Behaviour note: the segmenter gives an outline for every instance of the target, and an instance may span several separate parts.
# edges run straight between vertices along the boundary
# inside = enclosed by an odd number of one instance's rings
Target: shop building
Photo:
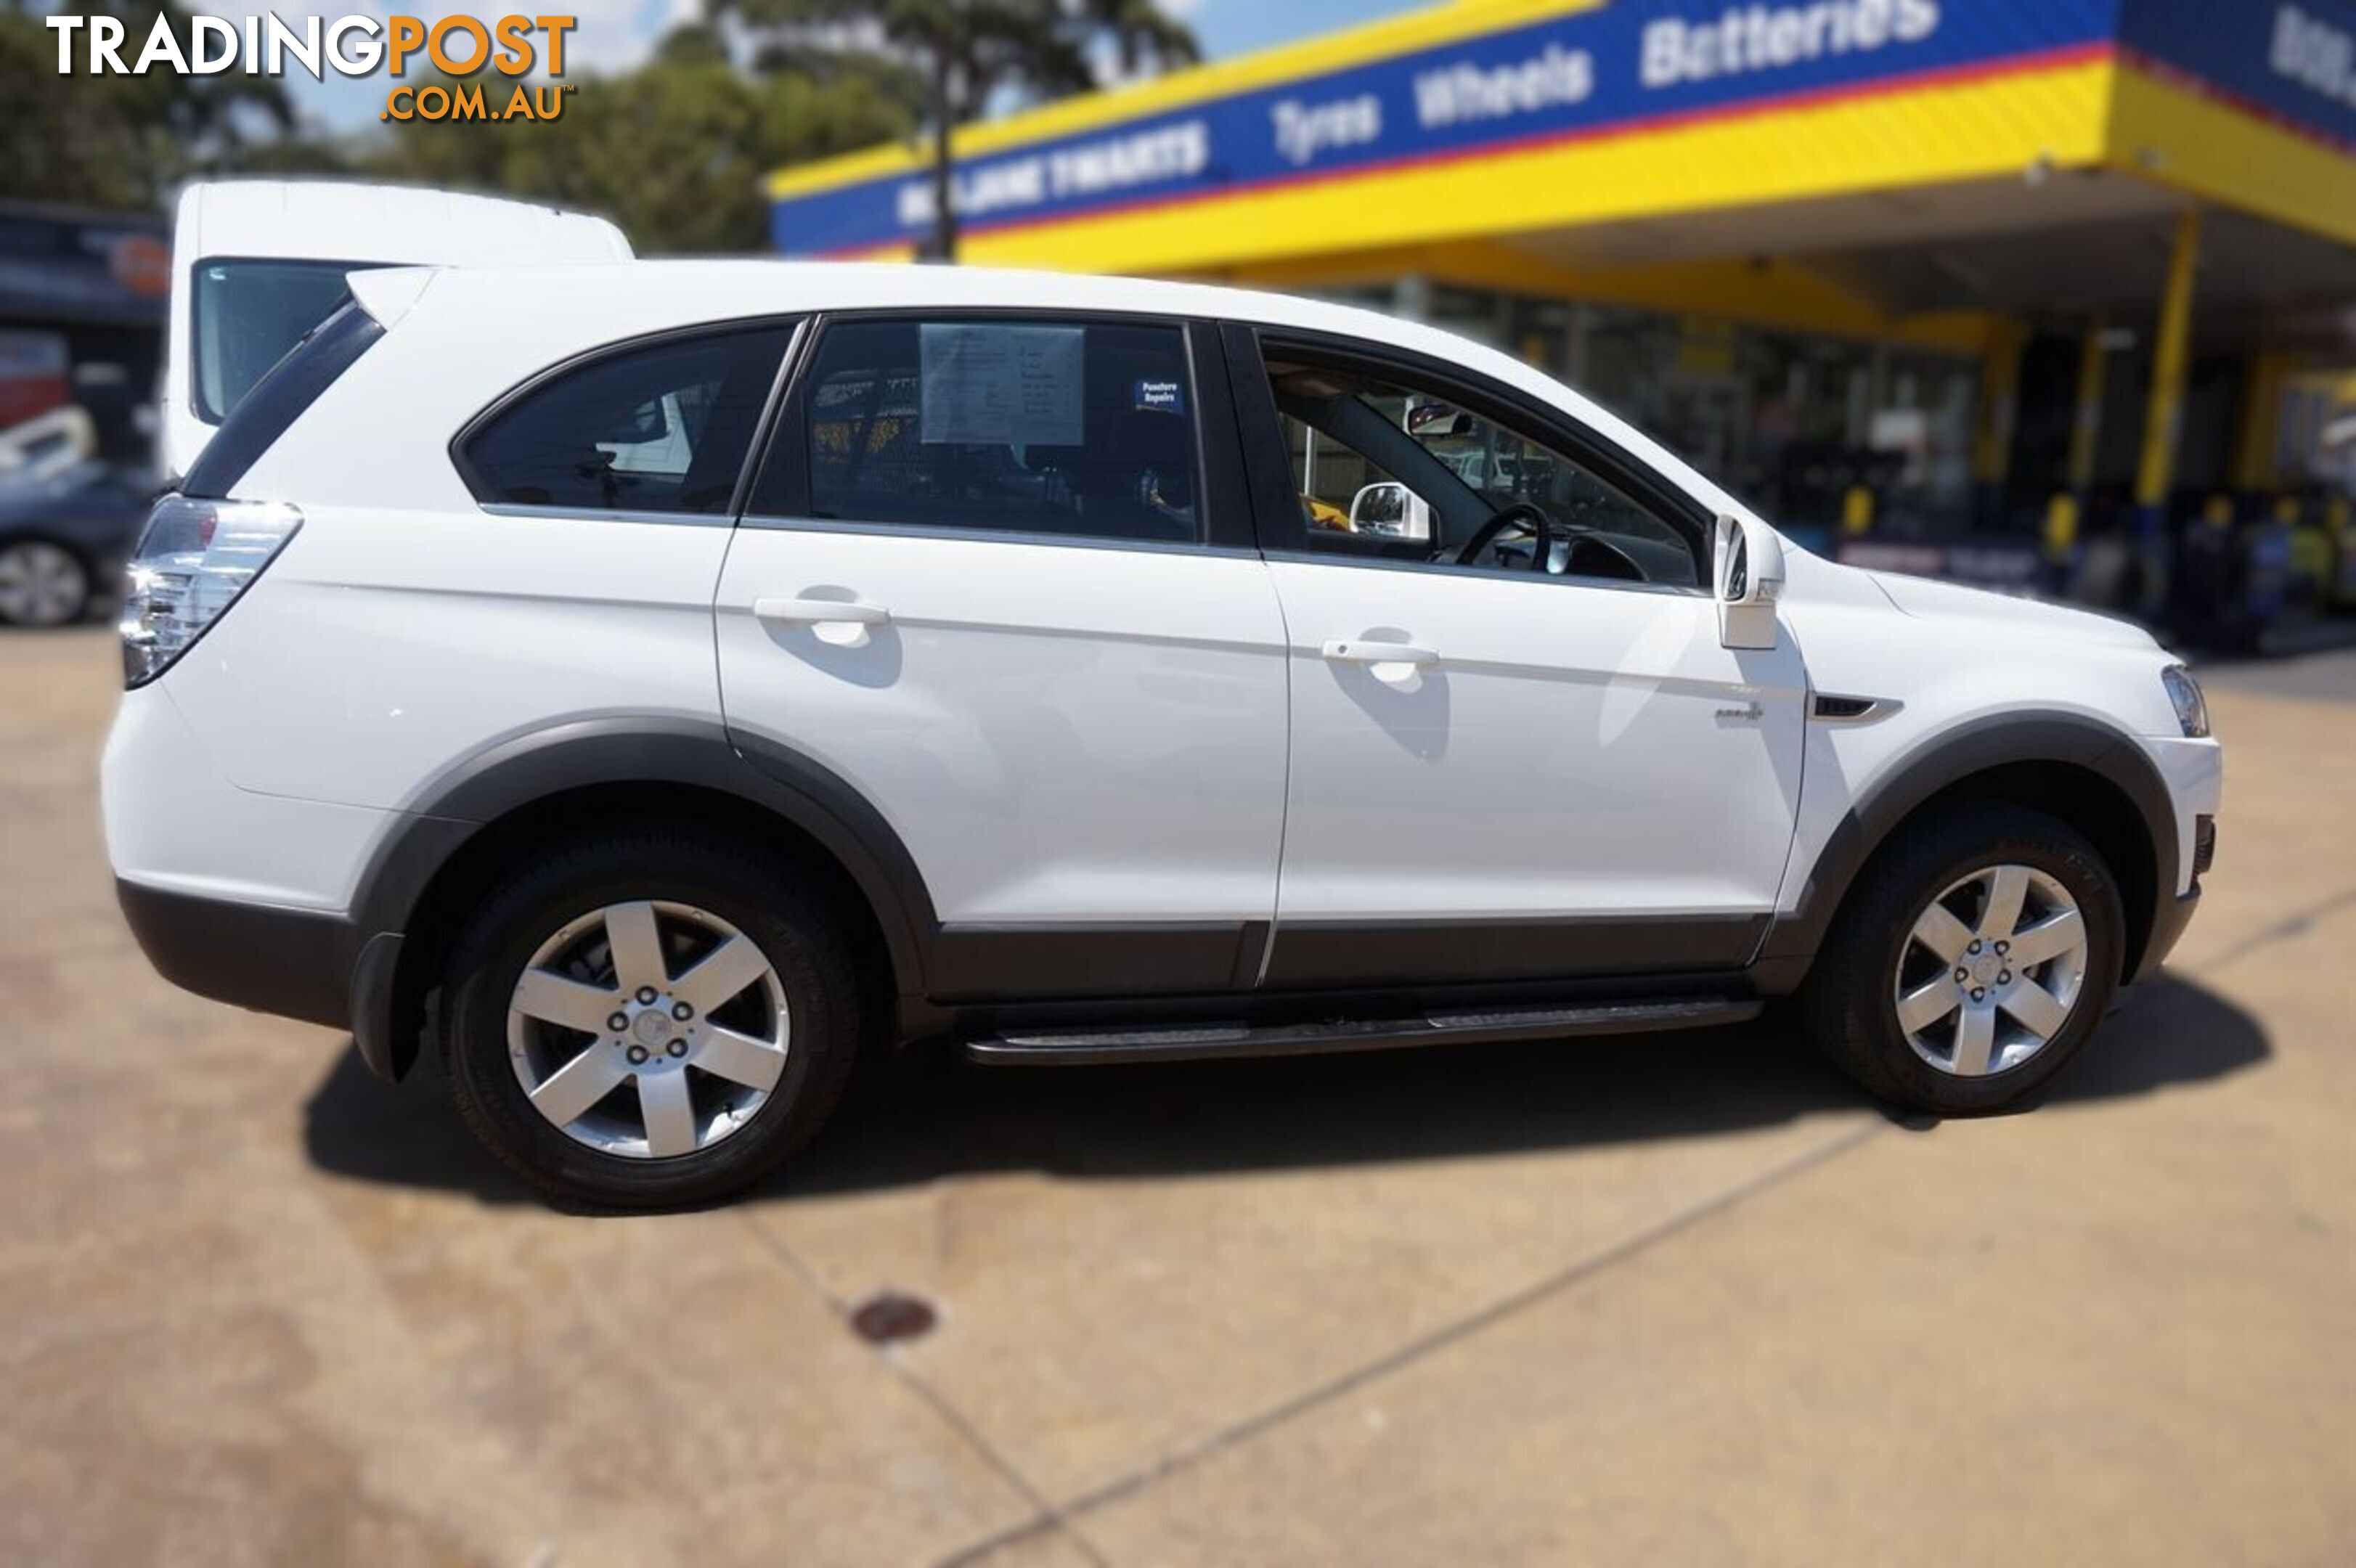
[[[166,225],[149,215],[0,202],[0,432],[71,406],[86,411],[99,452],[117,461],[145,461],[153,436],[141,419],[156,389],[170,263]]]
[[[1506,346],[1621,409],[1794,528],[1892,539],[2067,540],[2081,531],[2156,540],[2214,513],[2268,517],[2319,478],[2317,397],[2356,361],[2356,0],[1465,0],[966,129],[955,141],[962,261],[1210,279],[1360,299]],[[933,226],[925,148],[910,143],[780,172],[770,180],[774,245],[794,256],[912,257]]]

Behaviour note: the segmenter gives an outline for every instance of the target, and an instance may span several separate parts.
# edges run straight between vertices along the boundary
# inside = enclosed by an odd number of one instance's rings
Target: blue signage
[[[2128,61],[2356,155],[2356,0],[1622,0],[1597,10],[1559,16],[959,162],[955,197],[965,224],[976,229],[1285,184],[1561,138],[1621,132],[1829,96],[2027,66],[2076,52],[2117,48]],[[774,203],[772,241],[788,254],[819,254],[919,240],[931,230],[934,189],[922,169]]]
[[[2119,37],[2121,5],[2155,13],[2243,10],[2190,0],[1623,0],[1597,10],[1563,16],[959,162],[954,196],[964,223],[976,229],[1306,180],[1557,138],[1609,133],[1926,80],[1963,77],[2110,45]],[[917,240],[931,229],[933,188],[922,169],[775,202],[772,238],[779,251],[806,256]]]
[[[2356,152],[2356,4],[2344,0],[2129,0],[2121,42],[2130,55],[2182,76],[2235,107],[2254,112],[2331,143],[2342,153]]]

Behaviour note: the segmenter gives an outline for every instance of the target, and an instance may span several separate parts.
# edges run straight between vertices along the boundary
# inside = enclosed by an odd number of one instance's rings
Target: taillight
[[[120,623],[126,685],[134,688],[159,676],[218,619],[278,553],[301,526],[301,512],[284,503],[198,499],[170,494],[156,501],[130,563]]]

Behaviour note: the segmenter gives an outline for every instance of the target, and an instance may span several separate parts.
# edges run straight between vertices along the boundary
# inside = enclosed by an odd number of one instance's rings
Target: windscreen
[[[348,298],[347,274],[367,263],[303,259],[209,259],[197,263],[192,307],[194,409],[204,421],[218,425],[273,365]]]

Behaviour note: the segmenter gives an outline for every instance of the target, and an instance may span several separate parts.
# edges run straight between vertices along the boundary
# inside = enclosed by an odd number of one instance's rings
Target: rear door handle
[[[829,600],[808,597],[763,596],[753,601],[752,611],[756,619],[769,625],[808,624],[820,640],[841,645],[857,645],[866,641],[869,627],[885,624],[892,620],[886,606],[857,601]]]
[[[1378,641],[1336,639],[1326,642],[1323,648],[1323,656],[1329,661],[1344,663],[1426,666],[1440,663],[1440,656],[1436,650],[1413,645]]]
[[[790,624],[816,624],[835,623],[871,625],[889,623],[891,616],[887,607],[862,602],[825,600],[813,598],[772,596],[756,599],[753,605],[754,615],[766,622]]]
[[[1392,685],[1408,686],[1419,679],[1421,667],[1439,665],[1441,656],[1436,650],[1414,645],[1384,641],[1335,639],[1323,644],[1322,656],[1329,662],[1366,666],[1376,678]]]

